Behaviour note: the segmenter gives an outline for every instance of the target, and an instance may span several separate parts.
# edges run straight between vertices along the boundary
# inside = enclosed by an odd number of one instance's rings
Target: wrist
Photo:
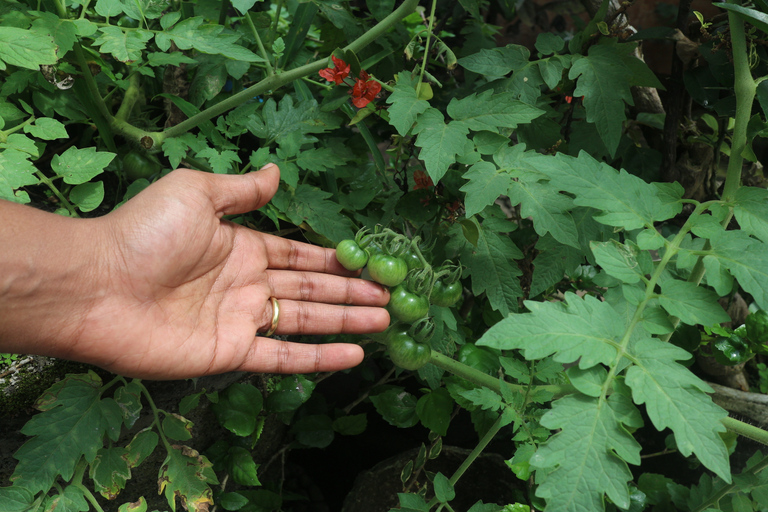
[[[45,212],[26,206],[0,201],[0,218],[4,219],[0,234],[0,351],[65,357],[69,355],[79,336],[83,321],[100,294],[98,275],[103,266],[96,256],[99,245],[99,219],[73,219]]]

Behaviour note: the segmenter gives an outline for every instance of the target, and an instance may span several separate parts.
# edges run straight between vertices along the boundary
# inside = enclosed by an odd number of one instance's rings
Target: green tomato
[[[748,340],[756,344],[761,344],[768,343],[768,313],[764,310],[757,310],[746,317],[745,322]]]
[[[425,365],[430,361],[431,355],[431,349],[429,345],[417,342],[405,332],[401,331],[396,331],[389,334],[387,343],[389,351],[390,358],[395,365],[407,370],[417,370]]]
[[[424,267],[421,261],[416,253],[410,250],[409,250],[400,256],[405,262],[409,270],[416,269],[420,269]]]
[[[159,172],[162,167],[160,163],[154,159],[138,151],[132,150],[125,155],[122,160],[123,169],[127,177],[131,181],[135,181],[142,178],[146,179]]]
[[[402,322],[407,323],[411,323],[426,316],[429,311],[429,300],[424,296],[411,292],[404,284],[400,284],[391,291],[388,307],[393,316]]]
[[[365,266],[369,258],[367,252],[359,247],[359,245],[353,240],[347,239],[340,242],[336,248],[336,258],[347,270],[354,271],[361,269]]]
[[[404,280],[408,271],[408,267],[402,259],[386,254],[374,254],[369,258],[368,265],[368,271],[373,280],[381,284],[392,287],[396,286]]]
[[[438,306],[445,307],[449,307],[455,304],[461,297],[464,289],[459,281],[448,284],[444,283],[442,280],[438,279],[433,286],[430,296],[430,302]]]

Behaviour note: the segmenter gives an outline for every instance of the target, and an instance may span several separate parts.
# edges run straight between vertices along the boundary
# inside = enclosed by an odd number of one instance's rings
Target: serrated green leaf
[[[342,208],[340,204],[327,200],[333,195],[309,185],[300,184],[296,189],[293,199],[285,213],[294,224],[298,225],[305,222],[317,232],[335,243],[347,238],[352,238],[353,230],[352,224],[347,217],[338,215]]]
[[[619,226],[629,230],[642,228],[656,221],[666,220],[675,216],[682,210],[681,196],[683,189],[671,188],[660,189],[625,171],[617,171],[606,164],[599,162],[586,153],[582,151],[578,157],[571,157],[560,153],[554,156],[526,154],[523,162],[532,169],[546,175],[561,189],[576,195],[574,203],[580,206],[587,206],[602,210],[595,218],[598,222],[613,226]],[[673,199],[679,191],[674,202]]]
[[[446,124],[442,113],[436,109],[431,107],[418,117],[413,133],[418,134],[415,144],[421,148],[420,157],[424,162],[427,171],[434,183],[438,182],[445,174],[450,166],[456,161],[456,156],[463,151],[469,130],[468,126],[462,122],[452,121]]]
[[[241,485],[256,486],[261,485],[257,473],[259,464],[256,464],[251,453],[244,448],[238,446],[234,446],[229,449],[228,456],[228,468],[236,483]]]
[[[400,387],[393,387],[370,397],[371,401],[383,419],[391,425],[401,428],[408,428],[418,424],[418,417],[416,413],[416,405],[417,401],[415,397]]]
[[[112,398],[100,399],[101,380],[92,372],[88,374],[73,375],[49,388],[38,402],[37,407],[44,412],[34,416],[22,429],[22,433],[31,437],[13,456],[19,461],[11,478],[13,482],[34,492],[48,491],[59,474],[67,481],[72,477],[75,465],[83,455],[88,462],[93,462],[107,435],[112,440],[119,438],[122,415],[119,407]]]
[[[159,435],[149,427],[137,433],[126,447],[126,459],[130,467],[137,467],[153,452],[157,445],[159,440]]]
[[[252,115],[247,127],[254,135],[269,142],[278,141],[292,133],[297,131],[302,134],[315,133],[321,133],[340,127],[340,122],[337,116],[320,110],[315,100],[302,101],[294,105],[294,99],[289,95],[285,95],[278,104],[274,99],[270,98],[265,102],[260,115]]]
[[[39,500],[35,500],[34,494],[24,487],[18,486],[12,486],[10,487],[4,487],[0,488],[0,500],[6,508],[6,512],[28,512],[32,510],[36,510],[39,504]]]
[[[235,44],[240,35],[229,33],[223,33],[224,27],[220,25],[204,24],[204,19],[198,16],[182,20],[170,29],[163,32],[158,32],[155,37],[156,43],[162,51],[168,51],[173,41],[181,50],[195,49],[201,52],[211,54],[219,54],[232,59],[249,62],[263,62],[263,59],[244,47]]]
[[[607,376],[607,370],[602,366],[596,366],[586,369],[581,369],[576,366],[572,366],[566,370],[566,374],[571,382],[577,390],[586,395],[592,397],[599,397],[602,393],[602,389]]]
[[[470,167],[463,177],[467,182],[459,189],[467,195],[464,203],[467,217],[480,213],[487,206],[493,203],[511,187],[513,181],[511,174],[505,170],[499,170],[493,163],[485,161],[480,161]]]
[[[453,409],[453,400],[445,388],[439,388],[429,392],[419,398],[416,407],[416,412],[421,422],[425,427],[441,436],[446,435]]]
[[[709,326],[730,321],[730,317],[717,302],[718,296],[714,292],[690,282],[672,279],[661,282],[661,294],[659,298],[660,305],[670,314],[677,317],[686,324],[693,325],[701,324]]]
[[[68,134],[64,125],[64,124],[57,120],[50,118],[39,118],[31,125],[26,125],[24,128],[25,133],[28,133],[33,136],[45,140],[52,140],[64,138],[68,138]]]
[[[563,429],[545,443],[530,460],[531,465],[538,469],[553,469],[536,491],[536,495],[548,500],[545,511],[562,512],[598,511],[604,509],[604,495],[608,496],[619,508],[625,509],[629,507],[630,499],[627,483],[633,477],[625,462],[640,465],[640,446],[621,424],[639,424],[640,418],[639,413],[622,393],[614,393],[606,400],[580,396],[569,396],[554,402],[551,410],[542,417],[541,424],[549,429]]]
[[[742,186],[736,191],[734,199],[734,214],[742,230],[760,239],[765,243],[768,243],[768,190],[763,188],[749,187]]]
[[[225,174],[229,173],[231,171],[233,162],[241,163],[241,159],[235,151],[229,150],[222,150],[220,151],[214,148],[207,148],[197,154],[198,157],[207,158],[214,173]]]
[[[474,405],[481,408],[492,411],[497,411],[503,407],[503,403],[499,394],[485,387],[476,388],[461,392],[460,395]]]
[[[13,191],[22,187],[39,183],[39,179],[34,174],[37,170],[29,159],[31,155],[14,149],[6,149],[0,152],[0,198],[12,201],[24,203],[29,202],[29,196],[24,192],[19,190],[19,195]]]
[[[239,436],[249,436],[254,432],[258,415],[261,411],[263,406],[263,398],[261,393],[253,384],[243,383],[234,383],[221,393],[218,403],[213,404],[212,408],[222,426]]]
[[[532,217],[534,221],[534,229],[541,237],[548,233],[558,241],[575,248],[580,248],[577,229],[575,223],[568,210],[573,208],[573,199],[559,193],[558,186],[547,182],[543,183],[532,180],[519,179],[511,184],[507,193],[513,205],[521,204],[521,214],[525,217]]]
[[[534,260],[534,270],[530,287],[529,297],[535,297],[560,281],[566,274],[571,275],[585,260],[582,250],[556,242],[553,237],[548,235],[541,238],[536,245],[538,253]]]
[[[123,13],[122,3],[118,0],[97,0],[95,7],[96,13],[104,17],[112,17],[120,15]]]
[[[184,441],[192,438],[192,433],[193,423],[180,415],[174,413],[165,415],[161,424],[162,430],[166,437],[173,440]]]
[[[625,113],[625,104],[633,105],[630,87],[634,85],[645,85],[655,87],[662,86],[648,69],[641,70],[633,60],[641,62],[631,54],[635,48],[635,44],[617,43],[612,39],[606,44],[599,44],[591,47],[587,55],[575,60],[569,72],[569,78],[578,82],[573,96],[578,97],[583,96],[588,121],[595,124],[602,139],[611,154],[615,154],[621,138]]]
[[[530,55],[530,51],[522,45],[508,45],[502,48],[482,49],[477,53],[458,59],[458,64],[468,70],[482,75],[486,75],[492,77],[498,77],[503,76],[514,70],[524,67],[528,62]]]
[[[41,65],[52,65],[57,63],[56,45],[51,35],[14,27],[0,27],[0,70],[5,70],[7,64],[37,71]]]
[[[93,480],[95,489],[104,497],[110,500],[114,499],[117,495],[125,486],[127,480],[131,478],[131,471],[126,459],[128,452],[126,448],[118,446],[113,446],[109,448],[103,448],[98,451],[96,458],[90,466],[89,473],[90,478]]]
[[[475,93],[460,99],[453,98],[447,106],[447,114],[456,121],[461,121],[472,130],[478,131],[483,130],[497,131],[500,127],[506,129],[514,129],[520,124],[525,124],[542,115],[544,111],[515,99],[513,93],[505,93],[495,94],[490,89],[479,94]]]
[[[512,314],[491,327],[476,344],[505,350],[514,349],[521,349],[526,359],[539,359],[554,354],[554,360],[563,363],[570,363],[579,360],[579,368],[586,369],[600,363],[611,365],[618,354],[618,341],[624,334],[625,326],[617,316],[616,311],[607,303],[590,296],[581,297],[569,292],[565,295],[567,306],[560,303],[525,301],[530,313]]]
[[[60,155],[54,155],[51,164],[53,171],[59,176],[63,178],[65,183],[73,185],[78,185],[89,181],[96,176],[102,173],[105,167],[113,160],[116,154],[107,152],[97,152],[96,148],[92,147],[80,149],[75,147],[71,147]]]
[[[475,295],[485,293],[492,307],[504,315],[517,310],[517,299],[522,296],[522,290],[517,278],[522,272],[513,260],[522,258],[522,253],[507,236],[486,230],[479,226],[478,233],[477,245],[471,245],[466,241],[461,249],[461,263],[467,267],[468,272],[472,279],[472,290]]]
[[[646,404],[646,410],[655,427],[660,431],[669,428],[674,432],[676,444],[682,455],[688,456],[694,453],[703,464],[727,482],[731,480],[727,449],[718,433],[726,431],[720,420],[727,416],[727,412],[713,403],[708,393],[712,392],[711,388],[687,369],[675,361],[689,358],[690,354],[685,350],[653,338],[639,340],[632,348],[635,364],[627,370],[626,383],[632,390],[633,401],[639,404]]]
[[[153,33],[145,30],[135,30],[123,32],[120,27],[112,26],[108,26],[99,28],[101,34],[94,42],[95,45],[99,46],[102,53],[111,54],[116,59],[122,62],[131,62],[139,60],[147,44],[153,38]]]
[[[544,55],[548,55],[556,53],[562,50],[565,45],[565,41],[559,35],[549,32],[543,32],[538,35],[535,44],[536,49]]]
[[[387,98],[386,102],[391,104],[388,110],[389,112],[390,123],[397,131],[401,135],[406,135],[413,125],[419,115],[429,108],[429,102],[424,100],[419,99],[415,87],[417,80],[405,73],[401,73],[391,95]]]
[[[348,159],[348,155],[329,147],[322,147],[320,148],[312,148],[300,151],[296,160],[296,164],[302,169],[317,172],[326,172],[331,169],[345,164]]]
[[[723,231],[721,234],[711,239],[712,249],[712,256],[716,257],[722,266],[728,269],[742,287],[750,294],[761,309],[768,309],[768,246],[760,241],[750,237],[742,231]]]
[[[209,505],[213,505],[212,491],[209,485],[218,484],[217,478],[208,459],[189,447],[174,445],[172,450],[168,454],[161,468],[158,481],[159,493],[164,493],[172,511],[176,512],[176,496],[183,497],[184,509],[194,512],[208,510]]]
[[[615,240],[611,240],[606,242],[591,242],[590,247],[597,263],[605,272],[625,283],[633,284],[639,282],[644,275],[643,269],[641,268],[637,258],[637,250],[625,244],[622,244]]]
[[[56,494],[47,498],[43,505],[46,511],[52,510],[64,512],[85,512],[91,509],[85,497],[84,491],[80,488],[74,485],[70,485],[63,489],[63,493]]]

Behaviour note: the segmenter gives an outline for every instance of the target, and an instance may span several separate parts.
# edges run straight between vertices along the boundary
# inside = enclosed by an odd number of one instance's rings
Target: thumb
[[[266,165],[259,170],[242,175],[207,175],[211,181],[208,194],[218,213],[222,215],[229,215],[243,213],[258,209],[268,203],[277,191],[280,180],[280,171],[276,165],[271,163]]]

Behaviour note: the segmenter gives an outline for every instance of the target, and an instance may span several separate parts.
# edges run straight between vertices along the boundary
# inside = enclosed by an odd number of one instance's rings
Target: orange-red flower
[[[332,55],[332,60],[334,64],[334,68],[326,68],[318,72],[320,76],[330,82],[333,82],[337,85],[341,84],[345,78],[349,75],[350,69],[350,65],[344,61],[333,56]]]
[[[362,69],[360,75],[351,91],[352,99],[353,104],[358,108],[362,108],[375,99],[376,95],[379,94],[382,88],[381,84],[374,80],[370,79],[368,74]]]

